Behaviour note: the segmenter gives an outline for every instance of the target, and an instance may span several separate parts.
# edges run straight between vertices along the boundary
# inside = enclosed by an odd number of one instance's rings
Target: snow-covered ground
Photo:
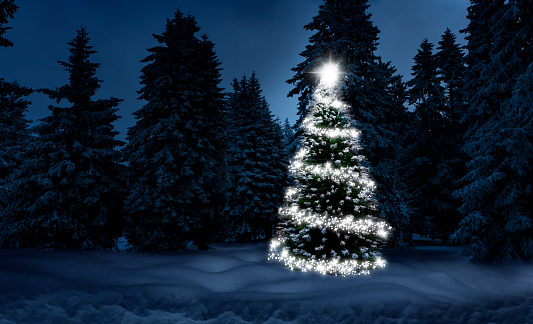
[[[473,265],[460,257],[460,248],[448,247],[420,247],[402,251],[383,251],[389,265],[384,269],[374,271],[371,275],[346,278],[305,273],[291,272],[278,263],[266,260],[268,245],[264,242],[252,244],[218,245],[207,251],[190,251],[168,254],[151,254],[120,252],[39,251],[31,250],[0,250],[0,324],[15,323],[283,323],[527,323],[533,323],[533,264],[498,266]]]

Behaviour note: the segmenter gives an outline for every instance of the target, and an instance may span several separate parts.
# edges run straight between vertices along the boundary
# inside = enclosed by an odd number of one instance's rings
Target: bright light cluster
[[[331,86],[335,84],[337,81],[339,77],[339,72],[338,65],[331,62],[324,64],[324,65],[320,71],[320,79],[321,83],[327,86]]]
[[[319,105],[315,105],[307,116],[303,119],[302,124],[303,130],[310,134],[316,135],[333,139],[337,138],[342,139],[346,139],[357,140],[361,132],[358,130],[350,126],[356,123],[349,117],[348,106],[335,98],[331,98],[330,93],[319,87],[314,96],[315,102],[320,103],[327,107],[333,107],[343,114],[345,118],[348,122],[344,128],[324,128],[316,127],[316,124],[320,122],[320,118],[315,117],[314,115],[318,110]]]
[[[345,113],[349,112],[349,106],[345,104],[341,101],[335,98],[330,97],[331,91],[328,89],[323,87],[319,87],[314,95],[314,100],[316,104],[313,108],[316,110],[320,106],[333,107],[339,111]],[[312,113],[307,116],[307,120],[310,116],[314,116]]]
[[[313,134],[330,138],[352,139],[358,137],[361,131],[352,128],[340,129],[336,128],[328,129],[316,127],[312,120],[303,120],[302,126],[305,130],[311,134]]]
[[[309,113],[302,122],[303,138],[303,147],[298,150],[288,168],[296,180],[296,185],[287,189],[285,196],[285,205],[278,212],[287,219],[289,225],[296,224],[311,228],[327,229],[339,233],[359,236],[363,238],[371,236],[386,239],[392,229],[387,223],[372,216],[356,216],[349,214],[343,214],[337,206],[329,206],[323,211],[318,208],[300,208],[299,199],[305,198],[304,191],[315,190],[301,183],[299,180],[315,177],[317,181],[330,180],[335,184],[346,188],[347,194],[346,200],[363,201],[372,201],[375,185],[362,165],[343,166],[341,160],[349,153],[353,160],[361,162],[365,157],[356,153],[361,150],[359,139],[360,131],[353,127],[356,123],[350,116],[349,107],[338,100],[331,87],[337,80],[339,72],[336,64],[328,64],[321,72],[321,82],[314,96],[314,101],[311,105]],[[298,249],[291,250],[288,243],[289,238],[284,235],[287,231],[281,230],[271,242],[269,258],[283,262],[291,270],[314,271],[324,274],[338,275],[342,276],[368,274],[371,270],[385,267],[386,262],[380,258],[377,251],[370,257],[360,258],[355,255],[345,257],[315,258],[315,254],[295,255]],[[312,148],[331,144],[333,140],[342,139],[344,149],[339,151],[337,156],[331,156],[332,160],[318,165],[305,162],[312,156]],[[316,127],[319,123],[328,123],[341,126],[343,127]],[[354,209],[356,215],[361,205],[356,204]],[[368,209],[376,208],[370,203]],[[324,247],[320,246],[314,249],[318,250]],[[336,117],[342,115],[341,121]],[[332,193],[336,190],[332,185]],[[321,199],[326,199],[322,193]],[[310,193],[307,197],[315,196]]]
[[[282,238],[274,238],[271,242],[270,249],[269,260],[277,260],[284,263],[285,266],[292,270],[298,270],[303,272],[314,271],[324,275],[328,274],[337,276],[360,275],[367,275],[372,270],[385,267],[386,261],[378,257],[374,262],[368,261],[350,259],[340,260],[334,258],[329,260],[317,259],[308,259],[291,255],[288,247],[285,246],[286,239]]]
[[[333,215],[328,215],[328,212],[320,213],[314,213],[308,210],[303,210],[294,205],[290,207],[282,207],[279,211],[281,215],[288,216],[295,222],[309,224],[309,226],[314,227],[326,228],[337,232],[341,231],[350,234],[365,235],[373,235],[381,237],[384,239],[388,237],[389,231],[393,229],[385,221],[377,221],[367,218],[359,219],[354,221],[354,215],[345,215],[341,217],[337,217]]]
[[[375,188],[375,184],[366,174],[361,172],[355,167],[333,167],[330,161],[324,165],[309,165],[305,164],[301,161],[295,161],[290,165],[289,170],[294,174],[306,174],[319,176],[323,179],[329,179],[338,184],[342,183],[346,183],[349,187],[353,187],[357,185],[363,185],[363,189],[372,193]]]

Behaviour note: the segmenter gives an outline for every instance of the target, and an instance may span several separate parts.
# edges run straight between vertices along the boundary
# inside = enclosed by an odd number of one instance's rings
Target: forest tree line
[[[288,96],[299,96],[297,124],[282,123],[272,115],[255,73],[235,79],[229,92],[221,88],[221,65],[212,42],[200,29],[194,16],[176,11],[161,34],[154,36],[159,45],[148,50],[141,73],[139,97],[147,103],[134,113],[137,123],[128,129],[126,144],[118,140],[113,125],[121,99],[113,98],[96,100],[92,98],[103,83],[96,77],[99,64],[91,61],[93,50],[87,30],[81,27],[69,45],[70,57],[60,63],[70,76],[68,84],[52,89],[31,89],[0,78],[0,247],[113,249],[122,235],[138,250],[157,251],[182,249],[192,245],[205,250],[213,242],[244,242],[272,237],[284,189],[291,180],[286,168],[299,143],[300,125],[318,81],[314,73],[326,60],[333,59],[343,71],[341,91],[361,129],[363,151],[376,184],[380,215],[395,228],[388,243],[391,248],[408,247],[414,233],[440,239],[449,244],[465,244],[464,254],[476,262],[518,261],[533,257],[533,184],[532,163],[533,105],[532,4],[526,0],[472,0],[467,15],[470,24],[464,30],[467,46],[458,45],[455,35],[447,28],[436,43],[422,39],[412,67],[412,78],[406,83],[392,65],[376,54],[379,29],[373,25],[367,0],[325,0],[315,18],[303,28],[313,32],[289,83],[295,86]],[[25,118],[29,103],[27,96],[36,91],[47,95],[59,105],[49,106],[50,114],[32,128]],[[6,37],[6,25],[18,9],[13,0],[0,0],[0,47],[14,46]]]

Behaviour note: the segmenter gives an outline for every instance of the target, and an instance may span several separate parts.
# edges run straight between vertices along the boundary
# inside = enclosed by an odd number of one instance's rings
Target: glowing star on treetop
[[[340,72],[338,68],[338,64],[335,64],[331,62],[325,64],[324,65],[320,71],[320,80],[324,85],[329,86],[333,86],[338,80]]]

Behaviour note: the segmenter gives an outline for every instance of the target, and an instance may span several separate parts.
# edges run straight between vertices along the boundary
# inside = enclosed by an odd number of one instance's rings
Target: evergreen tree
[[[193,15],[185,15],[178,10],[172,19],[167,19],[165,30],[161,35],[153,35],[160,45],[149,49],[149,55],[140,62],[146,63],[142,69],[140,99],[148,102],[134,114],[138,122],[128,130],[129,144],[123,149],[131,168],[130,192],[125,204],[126,222],[126,237],[132,245],[143,250],[172,250],[184,248],[190,242],[201,248],[207,248],[218,228],[224,203],[224,192],[227,180],[224,154],[222,94],[220,87],[220,63],[214,51],[214,45],[205,35],[199,38],[194,35],[200,30]]]
[[[11,27],[3,27],[8,21],[8,19],[14,17],[14,13],[18,10],[18,6],[15,5],[15,0],[0,0],[0,47],[10,47],[14,44],[3,36]]]
[[[99,88],[101,82],[95,75],[99,64],[89,61],[90,55],[95,53],[89,43],[89,38],[85,29],[81,28],[74,39],[69,43],[71,54],[67,62],[59,61],[69,73],[69,83],[54,90],[45,89],[41,90],[59,103],[65,98],[73,106],[66,108],[50,106],[51,115],[41,120],[41,124],[34,128],[37,137],[26,146],[24,154],[24,163],[16,173],[12,182],[13,188],[10,203],[3,214],[7,222],[4,234],[0,237],[0,245],[8,247],[64,248],[112,248],[122,229],[120,213],[121,205],[121,186],[117,180],[120,170],[118,164],[119,152],[114,149],[123,143],[113,138],[118,134],[111,124],[117,120],[116,112],[120,99],[113,98],[93,101],[91,98]]]
[[[17,83],[9,83],[0,78],[0,208],[6,208],[8,193],[7,179],[14,171],[21,162],[20,158],[21,148],[28,139],[28,126],[29,122],[24,116],[30,102],[23,98],[27,96],[33,92],[28,88],[19,86]]]
[[[29,122],[24,117],[30,103],[27,99],[23,99],[32,93],[31,89],[20,86],[17,82],[9,83],[0,77],[0,208],[6,208],[8,192],[7,178],[21,162],[18,160],[20,153],[20,148],[23,142],[27,140],[28,132],[27,130]],[[15,4],[15,0],[0,0],[0,47],[8,47],[13,46],[12,42],[2,36],[12,27],[3,27],[7,23],[9,18],[13,17],[18,8]],[[0,218],[0,225],[2,220]]]
[[[318,15],[313,18],[312,22],[304,26],[305,30],[316,32],[309,39],[310,43],[300,55],[306,60],[292,69],[295,73],[294,77],[286,81],[295,87],[290,91],[289,96],[299,95],[299,100],[297,128],[307,114],[310,100],[319,81],[315,76],[317,71],[322,68],[325,59],[338,63],[340,69],[345,72],[343,93],[349,100],[353,98],[361,99],[361,109],[372,111],[372,107],[366,107],[374,97],[367,98],[365,86],[369,86],[374,79],[371,76],[377,67],[376,61],[377,57],[374,53],[377,48],[378,35],[379,31],[371,22],[371,15],[366,13],[369,6],[366,0],[352,0],[348,1],[332,0],[326,0],[320,7]],[[374,114],[369,114],[368,118],[372,118]]]
[[[295,132],[292,125],[290,123],[287,117],[284,122],[282,127],[284,142],[285,149],[287,153],[287,155],[292,155],[295,153],[297,145],[297,139],[295,135]]]
[[[438,77],[436,60],[433,54],[433,44],[426,38],[422,42],[418,51],[414,58],[415,63],[412,68],[414,77],[406,84],[411,87],[408,92],[410,104],[414,105],[414,124],[412,129],[415,134],[414,138],[415,142],[415,157],[418,168],[413,180],[416,184],[417,191],[417,215],[413,223],[419,233],[436,235],[437,230],[437,201],[441,191],[441,187],[435,183],[438,167],[442,160],[441,146],[443,141],[443,132],[445,128],[445,124],[443,115],[445,110],[443,90]]]
[[[308,116],[301,123],[303,136],[302,145],[291,164],[291,172],[295,179],[295,186],[287,191],[285,206],[280,210],[283,217],[277,236],[272,242],[270,258],[278,259],[290,268],[305,271],[311,270],[326,274],[345,275],[366,273],[370,270],[385,266],[377,250],[387,233],[388,226],[378,218],[377,204],[373,193],[375,186],[362,162],[365,158],[360,154],[359,131],[354,128],[354,121],[347,106],[339,101],[340,93],[323,81],[317,90]]]
[[[316,73],[323,65],[324,61],[330,60],[337,63],[340,70],[344,72],[341,82],[341,96],[351,108],[363,135],[361,140],[365,155],[372,167],[370,171],[377,183],[384,187],[388,186],[387,179],[381,178],[391,166],[387,163],[392,159],[386,155],[394,153],[393,146],[398,145],[392,141],[394,135],[391,130],[393,126],[385,124],[386,109],[395,99],[390,95],[390,90],[395,82],[393,75],[394,69],[388,64],[383,63],[375,53],[377,47],[379,30],[372,24],[371,17],[367,12],[369,6],[367,0],[325,0],[320,7],[318,15],[308,24],[304,28],[315,33],[309,39],[310,43],[301,54],[306,59],[294,68],[295,76],[287,81],[294,86],[288,96],[299,95],[298,119],[296,123],[297,137],[302,137],[300,125],[309,108],[310,101],[319,81],[316,77]],[[392,204],[395,199],[383,191],[384,195],[378,197],[381,205]],[[385,207],[381,210],[393,210],[393,205]],[[396,216],[381,214],[389,220]],[[401,191],[396,194],[405,195]],[[397,224],[407,224],[402,221]],[[401,231],[408,231],[407,227]]]
[[[23,144],[28,138],[28,127],[29,121],[24,116],[27,111],[30,102],[24,98],[31,94],[32,90],[28,88],[20,86],[17,82],[7,82],[2,78],[0,78],[0,209],[5,209],[8,202],[8,178],[21,163],[20,158],[21,148]],[[8,21],[8,18],[13,18],[14,14],[18,8],[14,3],[14,0],[4,0],[0,2],[0,47],[10,47],[14,44],[2,36],[10,27],[3,27]],[[3,221],[0,217],[0,228]]]
[[[433,182],[441,189],[435,200],[436,221],[438,233],[442,235],[443,241],[447,241],[450,234],[455,231],[461,218],[458,209],[461,201],[453,197],[453,191],[458,189],[460,179],[465,173],[465,156],[461,152],[461,148],[464,142],[464,126],[461,121],[464,116],[464,96],[463,92],[465,64],[461,47],[456,42],[456,36],[447,28],[439,42],[439,46],[435,55],[435,61],[440,82],[443,86],[444,104],[442,139],[440,147],[441,157],[441,162],[437,167],[437,174]]]
[[[466,140],[463,150],[468,154],[467,173],[462,179],[464,186],[455,193],[463,202],[460,210],[464,216],[459,229],[450,237],[453,241],[468,242],[463,255],[472,256],[473,262],[515,261],[532,258],[533,248],[531,174],[531,75],[533,60],[531,45],[533,34],[531,2],[526,0],[506,1],[489,1],[473,0],[468,15],[470,22],[466,30],[468,43],[466,86],[468,102],[465,119],[467,123]]]
[[[444,86],[444,90],[445,108],[444,112],[446,137],[450,143],[446,143],[450,154],[454,157],[459,156],[460,144],[464,135],[464,131],[461,124],[461,120],[464,114],[464,93],[463,95],[465,66],[463,53],[460,45],[456,43],[456,36],[447,28],[441,37],[435,58],[439,80]]]
[[[379,171],[379,179],[385,183],[376,194],[377,199],[381,202],[381,216],[387,219],[389,224],[394,228],[394,233],[387,242],[387,246],[398,248],[410,246],[412,242],[412,228],[411,223],[413,216],[413,192],[415,192],[412,179],[417,170],[413,162],[415,141],[410,127],[413,123],[412,116],[404,105],[407,99],[407,92],[406,87],[399,76],[392,77],[393,69],[382,69],[394,80],[392,84],[384,85],[390,99],[385,107],[384,123],[388,129],[387,136],[391,142],[381,159]]]
[[[233,80],[233,89],[227,107],[230,118],[230,144],[228,150],[228,167],[231,184],[227,215],[229,219],[232,234],[230,240],[247,241],[265,237],[270,238],[274,232],[277,210],[281,202],[283,191],[286,185],[285,156],[281,131],[280,127],[273,118],[267,103],[261,92],[259,82],[254,72],[250,78],[243,77],[240,81]]]

